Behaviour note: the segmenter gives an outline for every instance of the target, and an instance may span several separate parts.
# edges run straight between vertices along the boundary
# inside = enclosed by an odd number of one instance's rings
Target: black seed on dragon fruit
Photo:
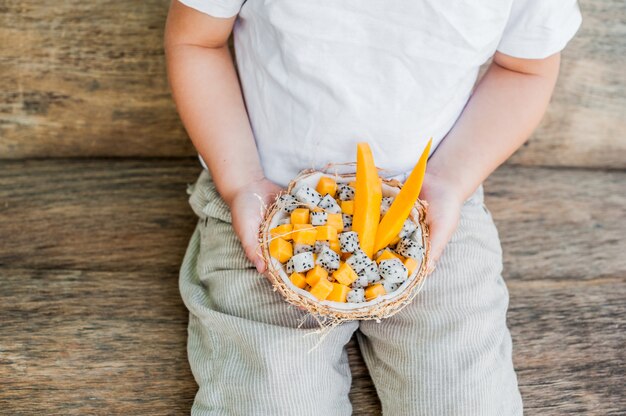
[[[358,249],[351,256],[346,259],[346,264],[348,264],[357,274],[365,268],[371,260],[369,258],[362,250]]]
[[[315,246],[306,244],[297,243],[293,245],[293,251],[294,255],[299,254],[305,252],[314,252],[314,247]]]
[[[381,216],[386,214],[394,199],[394,197],[385,197],[381,199],[380,212]]]
[[[340,264],[340,259],[339,255],[327,246],[322,246],[321,250],[317,256],[315,264],[319,265],[327,271],[332,272],[338,269]]]
[[[315,243],[313,251],[314,253],[319,254],[322,252],[324,246],[330,248],[330,243],[327,241],[319,240],[315,242]]]
[[[318,204],[319,207],[330,213],[341,213],[341,208],[337,203],[335,199],[329,194],[326,194],[321,200]]]
[[[339,184],[337,190],[338,198],[343,201],[346,201],[353,200],[355,195],[355,189],[352,187],[346,184]]]
[[[286,213],[290,213],[294,210],[300,205],[294,196],[290,194],[284,194],[279,197],[278,201],[278,205],[282,211]]]
[[[285,270],[288,275],[291,275],[294,271],[293,261],[292,258],[290,258],[285,265]]]
[[[347,214],[342,214],[342,218],[344,226],[343,231],[343,232],[347,232],[352,230],[353,215]]]
[[[380,275],[387,281],[392,283],[396,283],[405,281],[408,277],[408,271],[402,262],[398,259],[390,259],[384,260],[379,264]]]
[[[402,283],[400,282],[396,282],[396,283],[388,281],[385,278],[378,283],[381,283],[383,287],[384,287],[387,294],[391,293],[398,289]]]
[[[373,284],[378,282],[381,278],[379,268],[375,261],[370,260],[367,264],[362,270],[357,273],[359,276],[363,276],[367,278],[368,284]]]
[[[352,303],[361,303],[365,302],[364,288],[355,288],[351,290],[350,290],[347,295],[347,302]]]
[[[396,247],[395,251],[402,256],[411,258],[415,260],[421,260],[422,256],[422,247],[417,243],[411,239],[407,237],[400,239]]]
[[[293,256],[291,259],[293,262],[294,271],[299,272],[305,272],[312,269],[314,266],[314,260],[312,252],[303,252]]]
[[[310,217],[311,223],[314,226],[318,226],[325,225],[327,222],[327,213],[325,212],[316,212],[314,211],[310,213]]]
[[[359,241],[357,232],[349,231],[351,232],[344,232],[339,234],[338,237],[340,245],[340,251],[343,253],[352,253],[359,249]]]
[[[322,197],[316,190],[308,186],[301,186],[296,192],[295,197],[298,201],[306,205],[311,209],[317,206],[320,201],[321,201]]]

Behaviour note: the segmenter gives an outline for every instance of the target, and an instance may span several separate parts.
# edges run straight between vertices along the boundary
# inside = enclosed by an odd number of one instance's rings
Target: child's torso
[[[367,141],[371,144],[378,166],[405,173],[412,168],[429,137],[434,137],[433,150],[453,125],[468,100],[480,66],[495,52],[508,18],[512,0],[488,1],[457,1],[425,0],[416,1],[364,0],[249,0],[244,3],[234,29],[236,56],[247,108],[266,175],[272,180],[284,185],[302,169],[323,166],[330,162],[353,161],[356,141]]]

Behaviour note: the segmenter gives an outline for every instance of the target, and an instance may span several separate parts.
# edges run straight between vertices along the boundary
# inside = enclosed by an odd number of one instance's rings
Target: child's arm
[[[267,204],[280,189],[277,185],[265,179],[252,132],[245,108],[240,87],[227,44],[235,18],[215,18],[187,7],[175,0],[171,4],[165,31],[165,47],[169,80],[175,101],[183,123],[193,143],[210,170],[217,189],[231,210],[234,228],[241,241],[246,254],[261,273],[265,268],[257,250],[258,242],[257,237],[262,215],[259,195]]]
[[[522,145],[538,124],[548,105],[559,71],[560,57],[558,53],[544,59],[532,60],[514,58],[497,52],[492,64],[480,82],[459,119],[431,157],[427,169],[427,174],[421,196],[429,202],[430,207],[431,245],[433,262],[438,259],[457,226],[462,204],[484,180],[518,148]]]

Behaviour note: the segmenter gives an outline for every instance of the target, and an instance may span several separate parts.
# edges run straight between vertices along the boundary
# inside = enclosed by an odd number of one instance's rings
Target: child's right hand
[[[282,189],[281,187],[267,179],[265,178],[252,182],[239,189],[226,201],[231,210],[232,222],[235,232],[239,238],[246,255],[255,266],[260,274],[265,272],[266,266],[261,256],[259,238],[259,229],[264,217],[266,208],[272,203],[277,195]]]

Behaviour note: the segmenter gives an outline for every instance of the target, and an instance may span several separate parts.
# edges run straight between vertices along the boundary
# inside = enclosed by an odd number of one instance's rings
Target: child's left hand
[[[420,195],[420,199],[426,200],[428,204],[428,209],[426,218],[426,222],[429,226],[430,240],[431,246],[428,267],[429,272],[434,270],[436,262],[439,260],[447,244],[456,230],[459,222],[461,209],[464,201],[459,192],[455,189],[453,185],[442,178],[427,174],[424,179],[424,183]]]

